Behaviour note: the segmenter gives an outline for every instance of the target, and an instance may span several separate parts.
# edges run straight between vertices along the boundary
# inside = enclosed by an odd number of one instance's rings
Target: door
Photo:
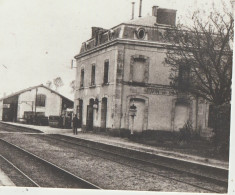
[[[81,127],[83,123],[83,100],[79,100],[79,112],[78,110],[79,115],[80,116],[78,116],[81,122]]]
[[[88,105],[87,108],[87,114],[86,127],[88,131],[93,129],[93,105]]]
[[[103,98],[102,100],[101,115],[101,128],[104,129],[106,128],[107,114],[107,98]]]

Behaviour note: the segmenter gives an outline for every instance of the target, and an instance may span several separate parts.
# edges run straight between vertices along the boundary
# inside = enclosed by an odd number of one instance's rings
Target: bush
[[[194,132],[193,134],[193,130],[191,121],[188,120],[183,127],[183,128],[180,129],[179,133],[178,142],[181,144],[185,143],[189,143],[192,140]]]
[[[110,136],[119,137],[120,135],[120,131],[117,129],[111,129],[113,130],[109,130],[107,131]]]
[[[124,138],[128,138],[129,137],[131,132],[130,131],[129,129],[120,129],[120,137]]]
[[[228,156],[229,148],[230,129],[230,115],[231,105],[229,104],[224,104],[226,105],[214,106],[213,111],[211,118],[213,118],[213,129],[214,135],[212,141],[217,151],[222,154],[227,154]]]

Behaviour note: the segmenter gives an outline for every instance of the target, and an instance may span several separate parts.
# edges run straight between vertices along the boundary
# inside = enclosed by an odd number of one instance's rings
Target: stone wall
[[[113,128],[114,109],[113,105],[114,105],[115,90],[116,74],[115,70],[116,64],[116,47],[109,47],[109,48],[101,50],[97,52],[81,58],[77,62],[77,73],[76,82],[75,105],[75,112],[77,112],[76,108],[78,107],[79,100],[83,100],[83,107],[82,111],[83,115],[82,120],[84,127],[86,126],[87,118],[87,105],[89,105],[89,99],[98,100],[98,109],[94,109],[93,116],[93,124],[94,128],[100,127],[101,123],[101,114],[102,98],[106,97],[108,106],[107,115],[107,125],[106,123],[107,128]],[[109,62],[109,68],[108,83],[106,84],[103,83],[104,69],[104,63],[108,60]],[[96,67],[95,85],[91,87],[91,68],[94,64]],[[84,83],[84,87],[81,87],[80,84],[81,83],[80,78],[81,69],[84,69],[85,73]]]

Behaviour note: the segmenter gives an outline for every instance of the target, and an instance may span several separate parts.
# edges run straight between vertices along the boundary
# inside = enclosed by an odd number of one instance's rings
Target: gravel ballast
[[[149,191],[192,192],[208,192],[195,187],[175,181],[165,178],[159,176],[155,174],[148,173],[140,170],[107,160],[97,157],[81,152],[62,143],[55,144],[45,140],[33,137],[33,135],[28,135],[2,134],[2,137],[8,141],[20,146],[29,151],[73,173],[78,176],[83,178],[99,186],[104,189],[121,190],[142,190]]]

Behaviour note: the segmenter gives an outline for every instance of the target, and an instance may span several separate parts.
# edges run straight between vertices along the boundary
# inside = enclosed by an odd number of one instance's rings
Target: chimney
[[[139,11],[139,17],[141,17],[142,5],[142,0],[140,0]]]
[[[157,24],[161,24],[175,26],[176,20],[176,14],[177,10],[169,9],[160,8],[157,6],[153,6],[152,9],[152,16],[155,16],[156,18],[156,20]]]
[[[157,10],[159,6],[153,6],[152,9],[152,16],[158,17],[157,16]]]
[[[103,30],[103,28],[97,27],[92,27],[92,38],[94,38],[99,31],[102,30]]]
[[[134,10],[135,2],[132,2],[132,21],[134,18]]]

